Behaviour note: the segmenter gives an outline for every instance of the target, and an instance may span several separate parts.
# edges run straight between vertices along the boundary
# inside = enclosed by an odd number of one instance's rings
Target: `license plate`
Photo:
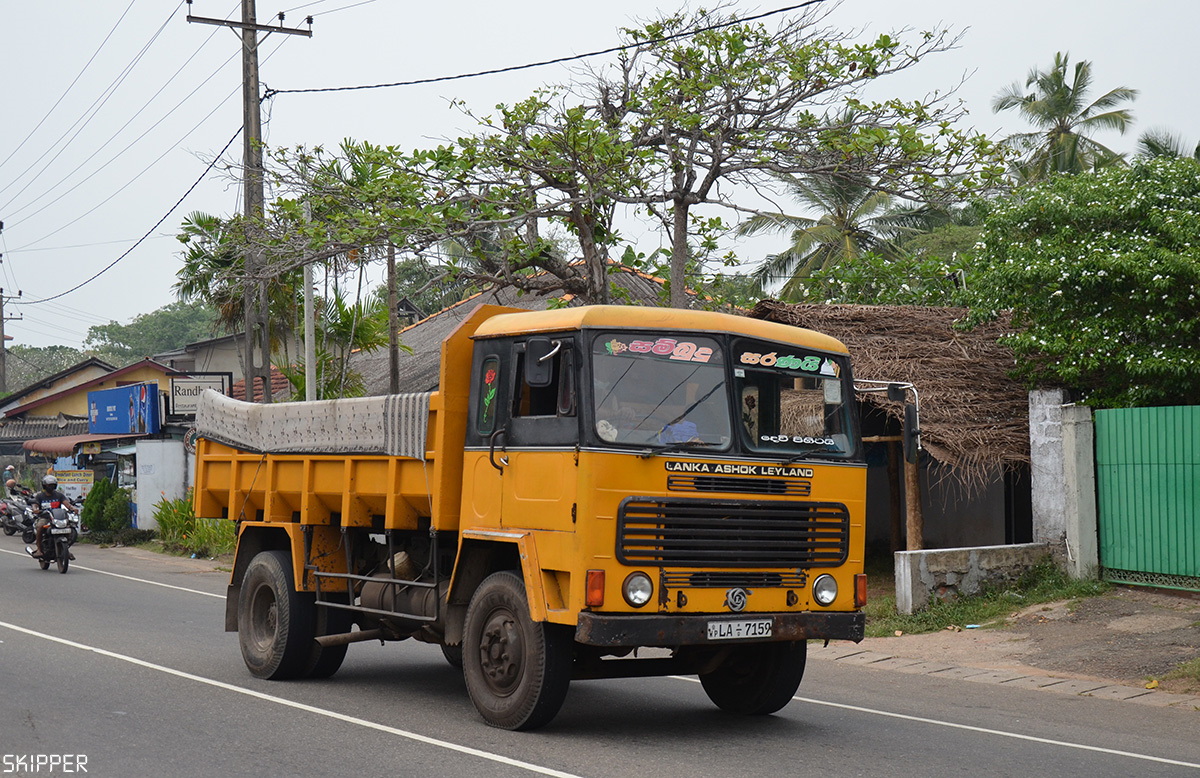
[[[72,530],[69,528],[52,528],[50,533],[55,535],[62,534],[69,534]]]
[[[756,638],[766,638],[772,636],[773,621],[769,619],[753,619],[751,620],[732,620],[710,621],[707,625],[707,640],[717,640]]]

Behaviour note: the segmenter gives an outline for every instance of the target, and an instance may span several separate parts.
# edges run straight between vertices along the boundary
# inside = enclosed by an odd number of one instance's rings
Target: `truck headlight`
[[[642,607],[650,601],[653,593],[653,585],[649,576],[642,572],[635,572],[627,576],[622,585],[622,593],[626,602],[633,607]]]
[[[813,596],[817,603],[823,606],[829,606],[837,599],[838,589],[837,581],[830,574],[822,574],[813,582]]]

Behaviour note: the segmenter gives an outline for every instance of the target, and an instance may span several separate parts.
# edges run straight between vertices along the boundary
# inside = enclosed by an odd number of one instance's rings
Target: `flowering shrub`
[[[1088,174],[1058,175],[1000,202],[986,219],[980,247],[981,273],[972,285],[972,307],[984,311],[1012,309],[1015,332],[1006,339],[1017,356],[1017,375],[1032,385],[1048,383],[1078,389],[1088,403],[1102,408],[1200,403],[1200,177],[1200,163],[1190,159],[1157,159]]]

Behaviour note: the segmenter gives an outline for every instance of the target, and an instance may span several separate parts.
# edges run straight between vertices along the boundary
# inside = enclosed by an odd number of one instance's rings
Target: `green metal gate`
[[[1110,581],[1200,591],[1200,406],[1099,410],[1095,415],[1096,474],[1101,576]]]

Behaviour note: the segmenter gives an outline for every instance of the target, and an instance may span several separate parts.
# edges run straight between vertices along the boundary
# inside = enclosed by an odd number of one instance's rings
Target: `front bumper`
[[[613,614],[580,612],[574,640],[582,644],[614,647],[707,645],[716,646],[747,642],[818,640],[847,640],[858,642],[864,638],[865,616],[862,612],[810,612],[797,613],[713,613],[668,615],[652,614]],[[708,640],[707,627],[710,621],[729,620],[734,618],[743,619],[772,618],[772,637],[747,640]]]

